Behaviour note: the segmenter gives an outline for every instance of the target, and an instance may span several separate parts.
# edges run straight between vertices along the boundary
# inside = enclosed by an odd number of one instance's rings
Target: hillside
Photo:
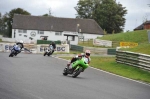
[[[123,33],[114,34],[110,35],[106,35],[102,37],[100,37],[97,39],[108,40],[118,43],[117,44],[119,47],[119,42],[133,42],[138,43],[138,46],[133,48],[125,48],[120,50],[122,50],[135,52],[139,53],[148,54],[150,55],[150,43],[148,41],[148,35],[147,30],[138,30],[140,31],[135,31]]]

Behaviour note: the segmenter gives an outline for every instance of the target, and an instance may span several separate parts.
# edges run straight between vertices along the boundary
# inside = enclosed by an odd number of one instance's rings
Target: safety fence
[[[129,65],[132,66],[138,67],[144,69],[145,69],[150,71],[150,55],[143,54],[131,52],[125,51],[116,51],[116,62]]]

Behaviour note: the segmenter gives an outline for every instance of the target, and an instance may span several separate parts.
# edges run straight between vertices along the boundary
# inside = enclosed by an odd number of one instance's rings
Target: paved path
[[[37,54],[19,54],[18,56],[14,57],[8,57],[9,53],[0,53],[0,99],[150,99],[150,86],[126,79],[113,75],[97,70],[90,68],[89,68],[82,73],[77,78],[73,78],[69,76],[63,76],[62,73],[63,70],[66,65],[67,61],[60,59],[52,57],[44,57],[43,55]]]

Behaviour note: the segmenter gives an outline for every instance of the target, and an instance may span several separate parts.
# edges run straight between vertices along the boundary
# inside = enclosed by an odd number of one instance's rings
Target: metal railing
[[[116,54],[116,62],[126,64],[128,65],[137,67],[148,70],[150,71],[150,55],[143,54],[131,52],[125,51],[117,51]]]

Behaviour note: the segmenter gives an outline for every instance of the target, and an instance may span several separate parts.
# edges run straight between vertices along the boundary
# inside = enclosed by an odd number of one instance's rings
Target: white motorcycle
[[[48,55],[49,57],[51,55],[53,50],[53,46],[51,44],[50,47],[44,52],[44,56]]]

